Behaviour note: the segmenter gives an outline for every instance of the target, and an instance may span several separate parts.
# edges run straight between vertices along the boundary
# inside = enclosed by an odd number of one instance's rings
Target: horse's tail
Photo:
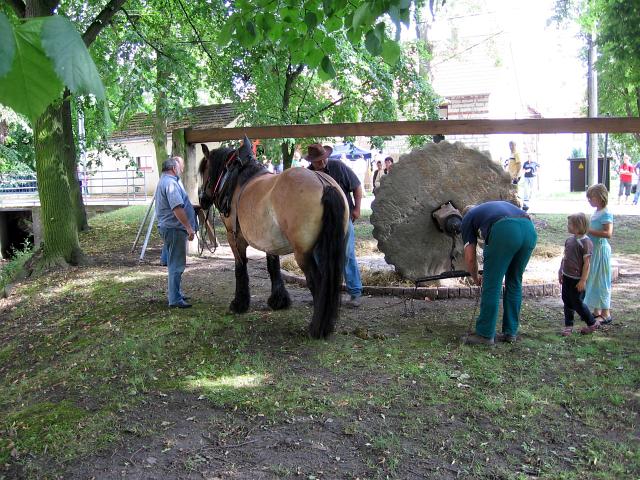
[[[315,338],[327,337],[334,331],[335,323],[339,313],[341,289],[343,276],[345,256],[345,239],[344,220],[346,205],[342,192],[336,186],[326,185],[323,190],[321,201],[323,207],[322,228],[314,249],[315,256],[318,260],[317,276],[314,280],[314,313],[310,329],[310,335]]]

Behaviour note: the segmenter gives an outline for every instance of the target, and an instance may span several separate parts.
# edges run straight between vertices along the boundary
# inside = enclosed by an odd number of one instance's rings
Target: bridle
[[[207,169],[209,170],[209,174],[203,186],[201,193],[201,198],[214,205],[219,209],[220,192],[229,171],[229,167],[237,157],[240,149],[237,149],[232,151],[228,158],[224,161],[224,165],[221,170],[221,171],[215,180],[215,184],[210,196],[208,192],[210,185],[214,183],[213,172],[211,166],[212,159],[207,157]]]

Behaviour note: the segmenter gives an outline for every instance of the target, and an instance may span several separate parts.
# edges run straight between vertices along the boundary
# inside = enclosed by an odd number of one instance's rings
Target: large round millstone
[[[426,276],[438,274],[451,270],[451,260],[452,238],[441,232],[432,218],[432,213],[442,205],[450,201],[461,213],[465,206],[492,200],[506,200],[518,204],[517,192],[508,175],[489,155],[468,147],[461,143],[441,142],[437,144],[429,144],[401,157],[399,162],[395,164],[391,173],[383,177],[372,205],[373,236],[377,239],[379,249],[384,253],[386,262],[394,266],[396,271],[404,277],[413,280]],[[464,269],[462,239],[457,235],[453,251],[454,259],[454,269]]]

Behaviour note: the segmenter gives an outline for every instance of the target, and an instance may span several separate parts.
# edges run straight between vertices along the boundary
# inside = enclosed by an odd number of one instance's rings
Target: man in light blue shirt
[[[162,164],[162,173],[156,191],[155,199],[158,228],[163,239],[167,255],[168,277],[168,290],[167,294],[169,306],[177,308],[190,308],[191,304],[187,303],[181,292],[181,278],[186,266],[186,241],[193,241],[197,227],[195,211],[179,179],[184,164],[180,157],[171,157]]]

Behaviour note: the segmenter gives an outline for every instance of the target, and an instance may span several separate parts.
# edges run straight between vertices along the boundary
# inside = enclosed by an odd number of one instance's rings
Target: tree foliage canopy
[[[336,34],[342,32],[354,46],[361,45],[364,37],[364,46],[373,55],[381,55],[387,63],[393,65],[399,60],[400,50],[399,44],[388,36],[384,22],[380,21],[383,15],[387,14],[395,25],[398,34],[402,22],[408,26],[410,19],[411,0],[308,0],[302,3],[292,0],[279,2],[271,0],[238,0],[231,3],[225,23],[218,36],[218,43],[223,47],[233,40],[248,49],[264,42],[269,42],[279,46],[285,45],[290,50],[293,64],[303,63],[312,69],[318,68],[321,79],[326,80],[334,77],[336,73],[333,58],[337,51]]]
[[[620,0],[557,0],[556,5],[556,20],[562,22],[574,18],[579,23],[585,35],[595,34],[595,39],[598,50],[598,58],[596,62],[596,68],[598,75],[598,109],[601,115],[640,117],[640,3],[636,1]],[[616,151],[634,151],[640,154],[640,133],[611,135],[609,139],[618,144]]]

